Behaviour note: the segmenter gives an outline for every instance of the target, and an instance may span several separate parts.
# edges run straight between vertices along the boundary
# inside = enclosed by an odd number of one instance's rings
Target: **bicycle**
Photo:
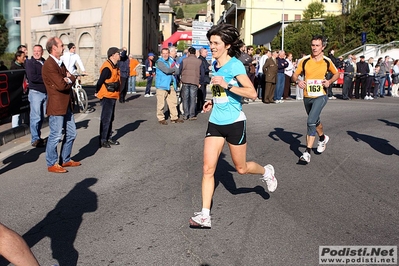
[[[73,95],[73,103],[74,105],[79,107],[79,112],[84,113],[87,111],[88,107],[88,99],[86,91],[84,90],[79,81],[78,77],[81,76],[86,76],[86,74],[74,74],[76,78],[75,83],[72,87]]]

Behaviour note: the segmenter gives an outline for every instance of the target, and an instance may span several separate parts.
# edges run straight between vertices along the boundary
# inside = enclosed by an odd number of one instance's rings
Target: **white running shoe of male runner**
[[[311,154],[306,151],[305,151],[300,158],[300,160],[308,163],[310,162]]]
[[[326,134],[324,140],[325,141],[318,141],[318,143],[317,152],[320,153],[324,152],[326,148],[326,144],[328,143],[329,139],[329,138]]]

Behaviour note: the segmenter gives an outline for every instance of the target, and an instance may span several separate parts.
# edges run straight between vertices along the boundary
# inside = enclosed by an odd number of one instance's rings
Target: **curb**
[[[27,135],[30,134],[30,126],[26,124],[25,124],[20,125],[20,126],[6,130],[2,132],[0,132],[0,146],[2,146],[16,139]],[[45,121],[43,121],[42,128],[44,128],[48,126],[48,119],[45,119]]]
[[[9,142],[21,137],[26,136],[24,135],[30,134],[30,130],[29,125],[23,124],[23,125],[13,128],[12,128],[0,133],[0,146],[4,145]]]

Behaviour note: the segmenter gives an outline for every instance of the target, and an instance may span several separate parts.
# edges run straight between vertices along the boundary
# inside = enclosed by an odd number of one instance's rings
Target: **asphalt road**
[[[318,265],[319,245],[399,245],[399,193],[399,98],[387,98],[370,101],[358,100],[352,101],[330,100],[322,114],[325,131],[331,138],[326,150],[322,155],[313,154],[309,165],[298,164],[298,158],[304,149],[306,129],[306,115],[302,102],[292,101],[281,104],[265,105],[258,101],[243,106],[247,117],[248,160],[254,160],[263,165],[270,163],[274,165],[279,186],[275,192],[269,194],[258,176],[240,176],[234,169],[227,145],[223,151],[216,173],[216,187],[212,211],[212,230],[190,229],[188,221],[193,212],[201,210],[201,181],[203,140],[209,114],[199,114],[198,120],[164,126],[157,124],[155,113],[156,98],[143,98],[143,93],[129,96],[129,102],[117,105],[114,126],[115,136],[122,144],[108,149],[98,149],[98,137],[100,110],[99,102],[92,98],[90,113],[76,115],[78,134],[73,150],[73,159],[83,162],[81,167],[71,168],[67,174],[47,173],[44,149],[30,147],[29,135],[0,147],[2,165],[0,169],[0,221],[23,235],[42,265],[198,265],[222,266],[233,265]],[[42,132],[47,137],[48,128]]]

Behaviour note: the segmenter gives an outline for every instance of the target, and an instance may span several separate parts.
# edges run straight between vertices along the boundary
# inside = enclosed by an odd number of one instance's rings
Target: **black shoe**
[[[120,145],[119,141],[110,139],[109,138],[108,143],[111,145]]]
[[[101,147],[104,148],[111,148],[111,146],[109,142],[107,141],[105,141],[101,143]]]
[[[35,141],[31,144],[33,147],[40,148],[45,147],[46,145],[46,143],[47,141],[43,139],[39,139]]]

